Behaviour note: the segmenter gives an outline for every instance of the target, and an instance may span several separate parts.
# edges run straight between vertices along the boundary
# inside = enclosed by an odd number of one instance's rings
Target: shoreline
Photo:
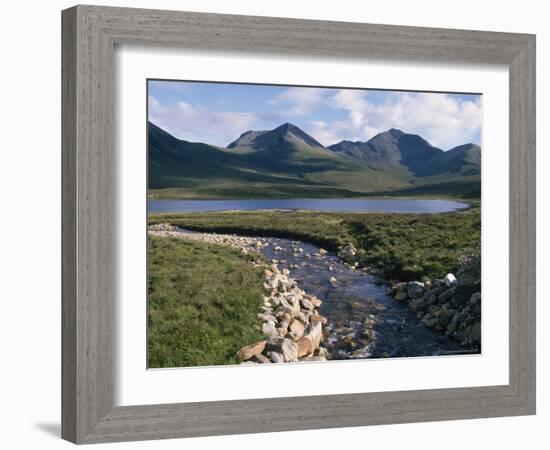
[[[464,211],[481,206],[481,199],[466,199],[447,197],[429,197],[424,198],[414,197],[367,197],[341,198],[311,198],[307,197],[279,198],[255,198],[251,197],[231,199],[225,198],[154,198],[147,196],[147,206],[148,214],[166,214],[220,212],[260,212],[264,211],[297,212],[351,213],[364,214],[374,213],[375,214],[442,214]],[[388,211],[349,209],[325,209],[281,207],[262,207],[245,209],[185,210],[150,211],[149,206],[149,202],[188,202],[195,203],[208,202],[212,203],[221,202],[250,202],[273,201],[277,202],[292,201],[299,201],[304,202],[311,201],[315,202],[322,201],[330,202],[339,201],[355,201],[359,200],[370,201],[380,201],[399,202],[408,201],[413,202],[438,201],[453,202],[464,206],[458,208],[442,211],[431,212],[427,211],[409,211],[405,212],[397,211]]]
[[[268,199],[283,200],[299,199],[318,200],[324,199],[329,200],[345,199],[349,200],[358,199],[381,199],[410,200],[414,199],[423,200],[449,200],[469,202],[481,202],[481,197],[462,197],[453,195],[437,194],[413,195],[402,195],[382,194],[368,195],[368,194],[353,196],[337,196],[333,197],[327,196],[308,197],[308,196],[299,197],[268,196],[270,197],[260,196],[238,196],[234,197],[222,196],[197,196],[159,195],[155,192],[148,191],[146,196],[147,200],[189,200],[204,201],[209,200],[218,201],[227,200],[231,201],[248,200],[264,200]]]

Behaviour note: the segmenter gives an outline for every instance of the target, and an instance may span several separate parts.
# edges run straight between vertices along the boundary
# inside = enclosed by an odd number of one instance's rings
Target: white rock
[[[262,331],[265,336],[269,337],[278,336],[278,332],[273,322],[265,322],[262,326]]]
[[[356,256],[356,250],[352,243],[350,243],[346,245],[340,250],[339,255],[344,261],[349,262],[354,262],[354,260]]]
[[[308,310],[313,310],[315,307],[312,302],[305,298],[302,298],[300,301],[302,307]]]
[[[457,284],[457,280],[455,276],[451,273],[449,273],[444,277],[444,281],[447,287],[449,287],[453,286]]]
[[[267,351],[276,352],[281,354],[286,362],[296,361],[298,358],[298,352],[296,344],[291,340],[287,338],[279,337],[272,337],[267,341],[266,346]]]

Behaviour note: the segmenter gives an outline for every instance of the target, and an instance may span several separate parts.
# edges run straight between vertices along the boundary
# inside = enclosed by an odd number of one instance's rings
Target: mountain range
[[[343,141],[327,147],[293,124],[286,123],[272,130],[246,131],[225,148],[204,143],[195,143],[177,139],[149,121],[148,126],[148,161],[150,195],[154,197],[204,198],[313,197],[346,197],[376,195],[449,195],[465,197],[480,197],[481,150],[479,146],[469,143],[445,151],[433,146],[420,136],[393,129],[378,134],[366,142]]]

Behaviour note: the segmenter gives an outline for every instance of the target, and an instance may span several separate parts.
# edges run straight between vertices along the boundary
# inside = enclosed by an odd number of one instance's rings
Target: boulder
[[[293,313],[297,312],[301,310],[300,304],[300,300],[295,296],[289,296],[288,299],[289,306],[290,306],[293,312]]]
[[[280,278],[279,281],[284,291],[287,291],[292,285],[291,281],[285,278]]]
[[[408,303],[410,308],[414,311],[418,311],[422,309],[426,306],[426,302],[421,298],[415,298],[417,299],[413,299]]]
[[[438,324],[439,320],[437,317],[431,317],[429,318],[423,318],[422,321],[426,326],[431,327],[429,328],[436,326],[434,325]]]
[[[301,298],[300,301],[301,306],[306,309],[312,311],[315,307],[312,302],[305,298]]]
[[[293,320],[290,325],[289,327],[289,331],[291,332],[298,338],[302,337],[304,333],[305,329],[304,325],[299,321],[297,320]]]
[[[262,319],[262,321],[266,322],[270,322],[275,323],[277,320],[275,316],[273,315],[271,310],[268,310],[268,311],[258,314],[258,318]]]
[[[272,363],[284,363],[284,358],[280,353],[276,352],[268,352],[267,354],[270,359]]]
[[[473,293],[470,299],[470,303],[471,305],[475,305],[479,303],[481,300],[481,293],[479,292]]]
[[[274,323],[270,322],[264,322],[262,326],[262,331],[264,335],[268,337],[277,336],[278,332],[276,328]]]
[[[327,359],[329,355],[329,353],[327,349],[323,347],[319,347],[319,348],[316,353],[319,355],[317,356],[322,356],[326,358],[324,359]]]
[[[429,293],[429,295],[427,299],[427,303],[431,305],[437,303],[437,295],[432,293]]]
[[[250,359],[254,356],[263,352],[266,347],[266,341],[261,341],[254,344],[249,345],[242,348],[238,351],[237,356],[240,361],[246,361]]]
[[[293,316],[294,318],[299,320],[303,323],[305,324],[308,323],[308,318],[304,313],[303,311],[296,311]]]
[[[290,339],[278,336],[269,338],[267,342],[265,347],[267,351],[277,352],[281,354],[286,362],[295,361],[298,359],[298,352],[297,345]]]
[[[314,324],[310,324],[307,328],[305,335],[306,337],[310,338],[314,345],[314,349],[318,348],[322,339],[322,323],[318,322]]]
[[[318,322],[319,322],[322,324],[326,324],[328,320],[327,319],[327,318],[318,314],[315,313],[311,315],[309,319],[310,323],[314,325],[315,324]]]
[[[451,273],[448,273],[444,278],[443,280],[446,286],[449,287],[454,286],[457,284],[457,280],[455,276]]]
[[[262,354],[256,354],[258,355],[254,355],[250,360],[258,363],[261,364],[271,363],[271,360]]]
[[[288,328],[286,327],[278,327],[277,330],[278,335],[284,337],[288,332]]]
[[[350,243],[349,243],[343,247],[339,252],[338,255],[346,262],[351,263],[355,262],[356,256],[357,255],[356,248]]]
[[[314,344],[313,344],[312,340],[308,337],[302,337],[297,341],[298,357],[299,358],[312,354],[315,350]]]
[[[276,276],[272,277],[269,281],[269,284],[270,288],[275,289],[277,289],[280,281],[279,277],[275,275]]]
[[[411,298],[417,298],[422,296],[424,292],[424,283],[422,283],[418,281],[412,281],[408,283],[407,284],[407,293],[410,299]]]
[[[445,326],[449,324],[453,317],[456,311],[447,307],[448,304],[444,304],[442,308],[440,310],[439,315],[440,323]]]
[[[440,304],[448,302],[451,297],[453,296],[456,290],[456,286],[453,286],[440,294],[438,297],[438,301]]]
[[[329,278],[329,282],[331,285],[335,285],[337,282],[336,278],[335,277],[331,277]]]
[[[319,308],[321,306],[322,302],[321,300],[316,297],[310,297],[309,300],[313,305],[315,308]]]
[[[403,301],[407,299],[408,297],[408,295],[406,291],[402,291],[404,292],[397,292],[395,295],[394,299],[398,301]]]
[[[288,328],[290,320],[287,320],[283,319],[278,323],[278,327],[281,328]]]
[[[394,287],[394,291],[397,292],[404,292],[406,291],[407,283],[405,282],[399,282],[401,283],[397,283]]]

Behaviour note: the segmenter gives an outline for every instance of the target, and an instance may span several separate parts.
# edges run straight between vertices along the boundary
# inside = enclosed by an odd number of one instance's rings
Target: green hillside
[[[180,140],[150,122],[148,128],[148,148],[149,194],[153,198],[233,198],[352,197],[374,195],[408,195],[407,192],[429,195],[477,196],[479,181],[479,147],[467,145],[445,152],[431,146],[420,137],[392,130],[377,136],[367,143],[353,143],[327,148],[297,127],[288,123],[268,131],[247,131],[226,148]]]
[[[242,149],[223,149],[205,144],[178,140],[150,122],[149,127],[149,195],[156,198],[240,198],[269,197],[273,198],[310,197],[346,197],[359,196],[373,190],[404,187],[403,182],[388,175],[343,159],[324,148],[310,145],[303,140],[284,130],[278,132],[266,146],[246,151]]]

